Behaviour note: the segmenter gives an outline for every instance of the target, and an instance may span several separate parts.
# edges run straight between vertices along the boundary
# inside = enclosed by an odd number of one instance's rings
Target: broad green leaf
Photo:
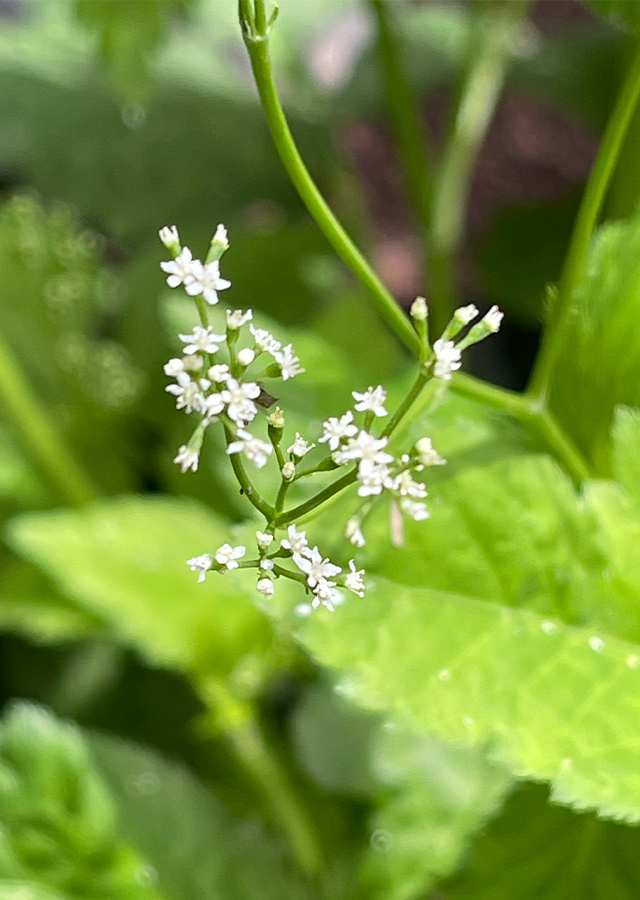
[[[78,605],[103,621],[120,639],[135,647],[151,664],[216,675],[229,674],[241,655],[254,653],[260,661],[262,651],[270,646],[271,631],[263,616],[253,608],[242,589],[233,580],[221,577],[200,585],[185,563],[189,557],[213,550],[229,539],[228,526],[197,502],[160,497],[123,498],[96,503],[82,509],[21,516],[10,523],[8,538],[15,549],[41,568]]]
[[[582,452],[592,463],[599,475],[611,475],[613,467],[610,431],[617,405],[636,406],[640,404],[640,330],[637,326],[640,300],[640,213],[631,220],[604,225],[594,240],[584,279],[576,288],[572,299],[573,310],[552,374],[550,400],[552,408]]]
[[[12,708],[0,723],[0,883],[3,887],[2,897],[19,897],[18,888],[24,886],[24,896],[55,900],[161,900],[161,896],[144,878],[144,860],[120,834],[117,809],[110,792],[95,767],[80,733],[76,728],[62,723],[40,708],[22,704]]]
[[[616,480],[621,483],[631,496],[640,499],[640,410],[621,407],[616,410],[613,432],[614,450],[614,471]]]
[[[510,897],[519,900],[609,900],[635,900],[640,892],[640,833],[639,829],[599,820],[593,815],[576,814],[548,803],[545,789],[539,786],[527,785],[513,794],[501,816],[495,819],[477,842],[467,867],[456,877],[438,886],[449,900],[503,900]]]
[[[640,6],[633,0],[586,0],[586,4],[612,22],[634,32],[640,31]]]

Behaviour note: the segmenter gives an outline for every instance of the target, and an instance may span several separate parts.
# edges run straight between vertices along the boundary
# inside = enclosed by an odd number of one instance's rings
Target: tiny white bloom
[[[212,354],[217,352],[220,344],[226,340],[226,336],[214,333],[212,328],[196,325],[191,334],[180,334],[179,337],[185,344],[184,352],[187,354],[194,354],[198,352],[208,353]]]
[[[220,393],[214,392],[204,397],[200,405],[199,411],[204,415],[207,424],[214,420],[214,417],[218,416],[223,410],[225,405]]]
[[[350,571],[345,578],[345,586],[347,588],[361,597],[364,597],[365,587],[363,579],[365,573],[364,569],[358,571],[355,566],[354,560],[350,560],[349,563]]]
[[[454,313],[454,317],[457,322],[464,326],[468,325],[471,321],[479,315],[479,311],[475,305],[469,303],[469,305],[456,309]]]
[[[184,370],[191,372],[198,372],[204,366],[204,360],[199,354],[186,354],[182,359]]]
[[[311,615],[313,611],[312,605],[307,603],[296,605],[295,610],[295,614],[301,617],[307,617]]]
[[[294,443],[288,447],[287,452],[301,459],[307,452],[315,447],[315,444],[309,444],[300,434],[296,432]]]
[[[496,305],[493,305],[483,318],[483,320],[490,332],[494,333],[499,330],[504,314]]]
[[[185,371],[184,361],[180,358],[172,358],[164,365],[163,370],[168,377],[177,377],[181,373]]]
[[[389,474],[389,469],[387,465],[373,462],[366,460],[362,460],[359,465],[357,477],[359,482],[358,495],[363,497],[375,495],[381,493]]]
[[[260,549],[266,549],[270,546],[274,539],[274,534],[262,532],[258,530],[256,533],[256,540],[258,545]]]
[[[224,253],[229,247],[229,242],[226,227],[222,224],[218,224],[214,235],[211,242],[213,244],[220,248]]]
[[[200,383],[196,381],[192,381],[187,373],[182,372],[177,375],[177,384],[168,385],[165,390],[176,397],[176,405],[177,409],[185,409],[186,413],[191,413],[193,409],[200,410],[204,401],[204,397]]]
[[[259,568],[264,571],[269,571],[273,570],[275,564],[273,560],[267,558],[260,560]]]
[[[293,560],[300,570],[307,575],[307,583],[313,589],[321,579],[329,579],[342,571],[340,567],[330,562],[329,558],[323,558],[317,546],[311,549],[307,549],[304,556],[299,553],[293,553]]]
[[[226,382],[230,376],[229,366],[226,364],[215,364],[210,367],[207,373],[208,378],[213,382],[218,383]]]
[[[212,558],[208,552],[199,556],[189,559],[186,564],[190,567],[192,571],[199,571],[198,583],[204,582],[205,578],[206,572],[211,569],[213,562]]]
[[[317,608],[321,603],[330,611],[334,611],[334,606],[340,604],[343,598],[339,590],[337,590],[335,583],[324,578],[319,578],[314,589],[314,599],[312,603],[313,608]]]
[[[425,321],[428,316],[428,306],[425,298],[419,295],[413,302],[410,309],[410,316],[418,321]]]
[[[232,283],[220,276],[220,269],[218,260],[203,264],[196,260],[191,269],[190,277],[185,282],[185,290],[191,296],[196,296],[202,294],[207,303],[214,305],[218,303],[218,291],[229,288]]]
[[[423,437],[416,442],[415,446],[415,450],[418,455],[419,461],[422,466],[442,465],[446,464],[446,460],[438,454],[438,452],[433,448],[431,439],[428,437]]]
[[[227,448],[227,454],[243,453],[249,461],[253,462],[258,468],[262,468],[266,463],[272,451],[272,445],[254,436],[250,433],[240,428],[237,434],[237,440],[230,443]]]
[[[254,337],[255,345],[261,352],[268,352],[272,355],[280,351],[281,345],[266,329],[257,329],[252,325],[250,325],[250,331]]]
[[[342,440],[353,436],[358,432],[357,426],[353,424],[353,415],[351,411],[347,411],[341,418],[331,417],[323,423],[323,436],[319,438],[319,442],[328,442],[331,451],[337,450]]]
[[[175,247],[180,247],[180,240],[178,231],[175,225],[170,226],[165,226],[159,230],[159,238],[166,248],[170,250]]]
[[[168,287],[175,288],[182,284],[186,285],[192,278],[197,266],[202,264],[193,259],[191,251],[188,247],[184,247],[178,256],[173,260],[160,262],[160,266],[165,273],[168,273],[167,281]]]
[[[274,428],[279,429],[283,429],[285,424],[285,417],[282,409],[276,406],[274,410],[267,416],[267,420],[268,424]]]
[[[283,464],[282,470],[282,475],[285,480],[290,481],[294,478],[296,470],[295,469],[295,465],[292,461],[288,461]]]
[[[345,528],[345,535],[350,543],[358,547],[363,547],[366,543],[364,536],[361,529],[361,523],[358,517],[351,517],[347,522]]]
[[[298,357],[294,355],[293,349],[291,343],[282,349],[282,351],[277,351],[273,354],[276,361],[279,365],[281,369],[281,375],[284,381],[294,377],[306,371],[300,367]]]
[[[267,577],[259,579],[256,586],[257,591],[262,594],[267,598],[271,598],[274,593],[274,585],[271,579]]]
[[[172,460],[178,465],[180,465],[182,473],[186,473],[187,470],[191,469],[195,472],[198,468],[199,458],[199,450],[191,449],[187,445],[183,445],[179,448],[177,456]]]
[[[365,430],[361,430],[356,437],[351,437],[343,448],[333,453],[333,460],[339,464],[355,460],[365,460],[374,463],[383,464],[392,462],[394,457],[384,451],[387,444],[387,438],[376,438]]]
[[[246,552],[246,548],[242,546],[233,547],[227,543],[221,546],[215,553],[215,558],[217,562],[227,570],[230,570],[238,567],[237,560],[243,557]]]
[[[410,496],[416,498],[423,498],[427,496],[426,487],[421,483],[414,480],[409,471],[404,471],[395,476],[391,476],[385,479],[384,486],[387,489],[398,494],[402,497]]]
[[[406,498],[400,499],[400,508],[402,512],[417,521],[423,520],[429,518],[429,513],[425,504],[423,503],[412,501]]]
[[[257,408],[252,401],[260,395],[260,386],[254,382],[241,383],[230,377],[226,383],[226,390],[221,391],[221,396],[227,406],[227,413],[229,417],[239,424],[246,424],[252,420],[257,413]]]
[[[255,357],[255,351],[250,348],[243,348],[238,352],[237,357],[238,361],[241,366],[246,367],[250,365],[254,361]]]
[[[281,546],[289,550],[293,553],[302,554],[308,552],[308,544],[305,531],[298,532],[294,524],[290,524],[287,531],[288,537],[281,541]]]
[[[226,311],[226,316],[227,328],[231,330],[238,330],[245,324],[252,319],[252,309],[247,309],[246,311],[238,310],[233,311],[228,309]]]
[[[375,415],[379,417],[387,415],[387,411],[384,407],[384,403],[386,399],[386,392],[380,385],[375,388],[369,387],[364,393],[352,392],[352,396],[358,401],[355,405],[356,411],[373,411]]]
[[[460,369],[461,365],[461,352],[452,341],[444,340],[438,340],[434,342],[433,349],[436,356],[433,372],[435,377],[446,381],[450,380],[452,371]]]

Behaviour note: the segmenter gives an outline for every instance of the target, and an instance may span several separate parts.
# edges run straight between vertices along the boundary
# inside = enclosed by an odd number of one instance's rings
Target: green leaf
[[[640,833],[637,829],[599,820],[592,815],[578,815],[548,803],[544,787],[528,785],[515,793],[510,799],[502,815],[494,821],[478,841],[468,865],[460,875],[438,886],[449,900],[500,900],[511,897],[523,900],[599,900],[635,900],[640,892]]]
[[[272,639],[266,619],[248,602],[247,593],[229,576],[200,584],[185,563],[188,558],[215,549],[229,539],[228,525],[195,501],[158,497],[124,498],[97,503],[81,509],[21,516],[9,524],[9,541],[16,550],[44,570],[73,601],[112,628],[121,640],[134,646],[151,664],[215,675],[228,675],[242,655],[255,654],[259,662]]]
[[[632,219],[605,225],[599,232],[592,246],[584,280],[577,286],[572,300],[573,312],[553,369],[550,390],[551,406],[580,449],[591,462],[598,474],[610,475],[613,469],[611,431],[616,405],[638,406],[640,402],[640,329],[638,325],[638,305],[640,301],[640,213]]]
[[[634,0],[586,0],[587,4],[602,16],[614,23],[636,33],[640,28],[640,8]]]
[[[640,410],[620,407],[616,411],[613,433],[614,449],[614,471],[616,480],[621,483],[631,496],[640,499]]]
[[[290,869],[290,864],[280,840],[268,834],[258,819],[242,820],[233,818],[184,766],[167,761],[156,753],[116,739],[93,735],[89,738],[92,752],[116,800],[124,829],[131,842],[143,852],[156,874],[159,888],[172,900],[280,900],[308,900],[313,893]]]
[[[78,729],[54,720],[48,712],[23,703],[12,708],[0,724],[0,883],[3,887],[2,897],[19,897],[18,887],[28,887],[28,896],[51,900],[152,900],[160,900],[160,896],[142,877],[145,870],[143,860],[119,832],[117,810],[110,793],[96,769]]]

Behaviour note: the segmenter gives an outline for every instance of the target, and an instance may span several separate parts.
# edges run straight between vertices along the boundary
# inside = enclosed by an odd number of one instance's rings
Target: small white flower
[[[402,512],[417,521],[424,520],[429,518],[429,513],[425,504],[423,503],[412,501],[406,498],[400,499],[400,508]]]
[[[243,348],[238,352],[237,357],[239,364],[245,368],[251,364],[254,360],[256,355],[254,350],[250,348]]]
[[[257,407],[252,401],[260,395],[260,388],[258,384],[250,382],[241,383],[230,377],[226,383],[226,390],[221,391],[221,396],[227,406],[227,415],[240,425],[249,423],[257,413]]]
[[[184,370],[190,372],[198,372],[204,366],[204,360],[199,354],[185,354],[182,359]]]
[[[335,583],[323,578],[319,578],[314,591],[314,598],[312,602],[312,607],[317,608],[321,603],[330,611],[334,611],[334,607],[342,602],[342,596],[339,590],[337,590]]]
[[[282,476],[285,480],[290,481],[294,478],[296,470],[295,469],[295,465],[292,461],[288,461],[283,464],[282,470]]]
[[[347,522],[345,528],[345,535],[350,543],[358,547],[363,547],[366,543],[364,536],[361,529],[361,521],[356,517],[351,517]]]
[[[358,401],[355,405],[356,411],[372,411],[375,415],[379,417],[387,415],[387,411],[384,407],[384,403],[386,399],[386,392],[380,385],[375,388],[369,387],[364,393],[352,392],[352,396]]]
[[[227,570],[238,568],[238,564],[237,560],[243,557],[246,552],[246,548],[242,546],[233,547],[227,543],[221,546],[215,553],[215,558],[217,562]]]
[[[267,598],[271,598],[274,593],[274,585],[271,579],[267,577],[259,579],[256,586],[257,591]]]
[[[288,537],[281,541],[281,546],[289,550],[293,553],[300,554],[305,554],[308,550],[308,544],[305,531],[298,532],[294,524],[290,524],[287,531]]]
[[[223,224],[219,224],[216,229],[216,231],[211,241],[211,244],[220,249],[220,256],[229,248],[229,242],[226,228]]]
[[[259,568],[264,571],[269,571],[273,570],[275,564],[273,560],[267,558],[260,560]]]
[[[365,573],[364,569],[360,570],[356,570],[354,560],[350,560],[349,563],[350,571],[345,578],[345,587],[361,597],[364,597],[365,587],[363,579]]]
[[[358,495],[363,497],[375,495],[381,493],[389,474],[389,469],[387,465],[363,460],[359,465],[357,478],[359,482]]]
[[[427,496],[426,487],[421,483],[414,480],[409,471],[404,471],[394,477],[389,477],[385,479],[384,486],[387,489],[398,494],[402,497],[410,496],[416,498],[423,498]]]
[[[428,314],[428,306],[425,298],[419,295],[413,302],[410,309],[410,316],[418,321],[426,321]]]
[[[301,617],[307,617],[311,615],[313,611],[312,605],[307,603],[296,605],[295,610],[295,614]]]
[[[231,282],[221,277],[219,264],[217,260],[204,264],[196,260],[192,266],[190,276],[185,282],[185,290],[191,296],[196,296],[202,294],[207,303],[214,305],[218,303],[218,291],[231,287]]]
[[[281,369],[281,376],[284,381],[294,377],[306,371],[300,367],[298,357],[294,355],[293,349],[291,343],[282,349],[282,351],[277,351],[273,354],[276,361],[279,365]]]
[[[340,464],[354,460],[361,460],[379,464],[391,463],[394,457],[384,451],[387,444],[387,438],[381,438],[377,439],[367,431],[361,430],[356,437],[351,437],[345,446],[333,454],[334,461]]]
[[[471,321],[479,315],[479,311],[475,305],[469,303],[469,305],[456,309],[454,313],[454,319],[460,324],[464,326],[468,325]]]
[[[342,440],[354,436],[358,431],[357,426],[353,424],[353,415],[351,411],[347,411],[341,418],[331,417],[323,423],[323,435],[318,442],[328,442],[331,451],[337,450]]]
[[[163,369],[166,375],[173,378],[177,377],[180,373],[185,371],[183,359],[179,358],[172,358],[164,365]]]
[[[317,546],[306,551],[304,556],[298,553],[293,553],[293,560],[300,570],[307,575],[307,583],[313,589],[321,579],[327,580],[338,574],[342,571],[340,567],[330,562],[329,558],[323,558]]]
[[[212,558],[208,552],[199,556],[189,559],[186,564],[190,567],[192,571],[199,571],[198,583],[204,582],[205,578],[206,572],[211,569],[213,562]]]
[[[444,340],[438,340],[434,342],[433,349],[436,356],[433,372],[435,377],[446,381],[450,380],[452,371],[460,369],[461,365],[461,352],[452,341]]]
[[[268,352],[273,356],[280,351],[281,345],[266,329],[257,329],[252,325],[250,325],[250,331],[254,337],[255,345],[260,352]]]
[[[259,548],[265,550],[270,546],[274,539],[274,534],[262,532],[258,530],[256,533],[256,540]]]
[[[193,259],[191,251],[188,247],[184,247],[178,256],[173,260],[160,262],[160,266],[163,271],[168,274],[167,283],[169,287],[174,288],[182,284],[186,285],[190,282],[197,267],[201,265],[198,261]]]
[[[159,237],[161,241],[167,249],[171,249],[172,247],[181,245],[178,231],[175,225],[170,226],[165,226],[159,230]]]
[[[238,310],[233,311],[228,309],[226,311],[226,318],[227,328],[231,330],[238,330],[245,324],[252,319],[252,309],[247,309],[246,311]]]
[[[274,428],[279,429],[283,429],[285,424],[285,417],[282,409],[276,406],[274,410],[267,416],[267,420],[268,424]]]
[[[184,352],[187,354],[194,354],[199,352],[212,354],[217,352],[220,344],[226,340],[226,336],[215,334],[210,326],[208,328],[197,324],[191,334],[180,334],[179,337],[185,344]]]
[[[237,440],[229,444],[227,448],[227,454],[244,453],[247,459],[255,464],[258,468],[262,468],[266,463],[272,451],[272,445],[254,436],[243,429],[239,429],[237,435]]]
[[[301,459],[307,452],[315,447],[315,444],[309,444],[300,434],[296,432],[294,443],[288,447],[287,452]]]
[[[192,381],[187,373],[182,372],[177,375],[177,384],[173,385],[169,385],[164,389],[176,397],[176,409],[185,409],[186,413],[191,413],[193,409],[200,410],[204,401],[204,396],[201,383],[197,381]],[[204,384],[208,385],[207,380],[202,380]]]
[[[499,330],[504,314],[496,305],[493,305],[483,318],[484,323],[491,333],[495,333]]]
[[[218,383],[226,382],[230,376],[229,366],[225,364],[215,364],[210,367],[207,373],[208,378],[213,382]]]
[[[199,410],[203,415],[207,424],[211,423],[223,410],[225,405],[220,393],[214,392],[202,398],[202,402],[199,405]]]
[[[419,461],[421,465],[427,467],[435,465],[442,465],[446,464],[446,460],[438,454],[438,452],[433,448],[431,439],[428,437],[423,437],[416,442],[415,446],[415,450],[418,456]]]
[[[199,450],[191,449],[187,445],[182,445],[179,449],[177,456],[172,460],[178,465],[180,465],[182,473],[186,473],[186,471],[190,469],[195,472],[198,468],[199,458]]]

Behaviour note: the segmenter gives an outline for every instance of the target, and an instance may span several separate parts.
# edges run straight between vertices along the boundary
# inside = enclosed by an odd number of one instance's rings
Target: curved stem
[[[282,513],[275,521],[276,527],[281,527],[302,517],[312,511],[339,492],[354,483],[357,478],[357,466],[355,468],[327,487],[313,497],[293,508]]]
[[[582,198],[560,280],[557,298],[550,310],[541,345],[527,391],[529,395],[546,401],[548,384],[557,354],[561,348],[568,321],[574,289],[583,276],[590,243],[631,121],[640,99],[640,47],[639,43],[614,109],[606,128],[598,154]]]
[[[274,512],[273,508],[263,499],[252,484],[245,470],[244,465],[238,453],[228,454],[230,459],[233,470],[241,487],[241,491],[258,511],[269,521],[273,518]],[[236,438],[228,424],[224,423],[225,431],[225,435],[227,446]]]
[[[254,75],[265,117],[281,161],[306,207],[336,252],[370,293],[382,317],[403,342],[417,354],[419,350],[419,341],[410,323],[392,296],[355,245],[324,199],[312,178],[301,157],[291,133],[274,84],[267,35],[255,38],[244,28],[243,35],[249,54]]]
[[[71,506],[80,506],[95,499],[99,492],[93,485],[77,460],[66,445],[54,423],[31,389],[10,349],[0,337],[0,397],[5,413],[13,422],[27,449],[41,471],[45,473],[58,495]]]
[[[389,437],[400,423],[420,394],[423,389],[430,379],[430,376],[420,373],[411,389],[382,432],[380,437]]]

